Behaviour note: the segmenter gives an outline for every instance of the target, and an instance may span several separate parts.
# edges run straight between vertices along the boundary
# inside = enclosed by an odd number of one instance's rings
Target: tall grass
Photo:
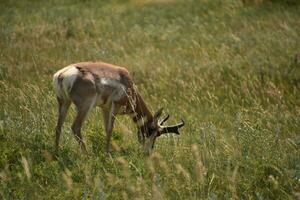
[[[50,2],[30,1],[6,1],[1,2],[0,13],[0,199],[293,199],[300,190],[300,117],[299,87],[300,81],[300,65],[292,58],[300,49],[300,13],[298,4],[280,3],[272,1],[209,1],[203,0],[177,1],[173,0],[135,1],[54,0]],[[54,152],[54,128],[57,116],[57,104],[51,83],[53,72],[69,64],[87,60],[100,60],[128,67],[140,91],[152,110],[165,106],[165,111],[171,114],[170,124],[184,117],[186,125],[179,137],[173,136],[159,138],[154,153],[148,157],[144,156],[136,138],[136,128],[129,118],[119,116],[113,134],[113,154],[104,155],[104,136],[100,109],[93,109],[83,130],[90,157],[83,156],[70,128],[75,112],[72,108],[64,127],[59,155]]]

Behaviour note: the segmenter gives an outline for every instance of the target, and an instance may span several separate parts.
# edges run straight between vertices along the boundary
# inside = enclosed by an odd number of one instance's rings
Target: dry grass
[[[0,158],[0,199],[292,199],[300,190],[300,150],[299,123],[300,107],[299,96],[300,66],[293,59],[294,54],[299,53],[300,13],[297,3],[292,5],[287,1],[205,1],[149,1],[145,2],[124,0],[108,1],[55,0],[50,3],[35,1],[22,1],[14,2],[7,0],[0,4]],[[113,137],[115,150],[109,157],[103,153],[104,137],[100,110],[95,109],[91,114],[83,131],[91,157],[81,155],[79,147],[69,129],[74,115],[74,110],[69,114],[63,130],[61,148],[58,156],[54,152],[54,130],[57,108],[51,81],[53,72],[69,64],[86,60],[100,60],[128,67],[133,74],[136,84],[152,110],[164,106],[166,112],[171,114],[170,124],[184,117],[186,124],[180,137],[172,136],[160,138],[153,154],[148,157],[144,156],[137,141],[135,127],[129,118],[119,116]]]

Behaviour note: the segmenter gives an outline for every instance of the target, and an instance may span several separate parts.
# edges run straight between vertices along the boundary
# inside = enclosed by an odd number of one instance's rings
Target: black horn
[[[160,123],[160,125],[162,125],[168,120],[170,116],[168,114]]]

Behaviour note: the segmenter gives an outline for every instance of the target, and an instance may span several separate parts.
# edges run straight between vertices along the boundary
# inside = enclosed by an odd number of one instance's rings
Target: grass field
[[[300,60],[294,59],[294,55],[300,52],[300,7],[297,1],[245,0],[177,0],[119,0],[109,1],[81,0],[23,1],[1,0],[0,9],[0,199],[293,199],[300,196]],[[109,155],[104,154],[104,133],[100,108],[92,110],[82,132],[91,156],[84,156],[71,132],[71,124],[75,114],[75,108],[70,111],[63,129],[60,150],[56,155],[54,147],[54,129],[57,117],[57,104],[52,85],[52,75],[59,69],[72,63],[99,60],[127,67],[133,75],[135,82],[146,102],[153,111],[163,106],[166,113],[171,113],[170,124],[185,118],[186,124],[179,137],[172,135],[160,138],[152,155],[145,156],[137,140],[136,127],[129,117],[118,117],[113,136],[113,152]]]

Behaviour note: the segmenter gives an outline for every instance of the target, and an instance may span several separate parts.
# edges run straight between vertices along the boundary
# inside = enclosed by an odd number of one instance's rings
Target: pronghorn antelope
[[[88,113],[92,107],[98,106],[102,107],[106,138],[105,152],[109,152],[110,141],[116,115],[119,114],[125,114],[130,116],[138,127],[138,139],[140,143],[144,145],[145,152],[148,153],[153,149],[156,138],[163,134],[170,133],[174,133],[179,134],[178,129],[185,125],[183,121],[173,126],[164,126],[163,124],[168,120],[169,116],[160,121],[159,118],[162,113],[162,107],[153,115],[136,89],[132,79],[127,69],[114,65],[101,62],[83,62],[70,65],[58,71],[54,74],[53,81],[59,107],[55,141],[56,149],[58,149],[61,130],[64,121],[69,107],[72,101],[77,109],[77,115],[72,125],[72,130],[83,152],[87,152],[81,133],[81,128]]]

